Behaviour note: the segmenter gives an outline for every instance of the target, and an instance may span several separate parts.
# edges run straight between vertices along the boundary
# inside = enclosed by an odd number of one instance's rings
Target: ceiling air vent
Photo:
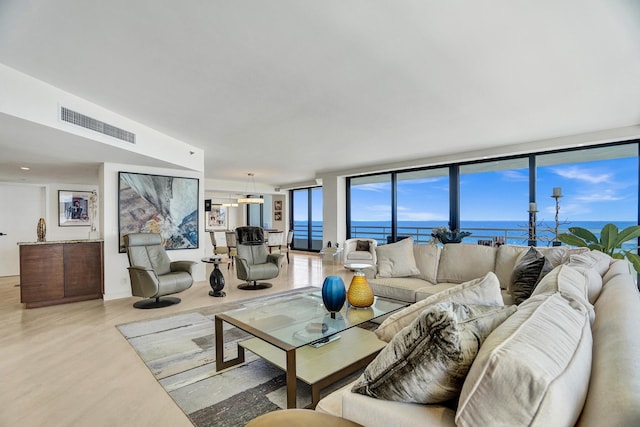
[[[133,133],[108,124],[103,122],[79,113],[64,107],[61,107],[61,120],[70,123],[119,139],[130,143],[135,144],[136,135]]]

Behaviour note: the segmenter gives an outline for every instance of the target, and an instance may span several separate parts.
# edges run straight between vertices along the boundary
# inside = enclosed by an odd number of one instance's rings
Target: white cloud
[[[500,174],[502,175],[503,179],[505,179],[509,181],[528,181],[529,179],[528,173],[521,172],[512,170],[509,170],[505,171],[501,171]]]
[[[611,181],[612,174],[604,173],[597,173],[588,169],[585,169],[575,166],[564,168],[554,168],[553,172],[562,177],[567,179],[571,179],[586,182],[593,184],[606,183]]]
[[[418,179],[404,180],[400,181],[402,185],[417,185],[440,182],[448,177],[433,177],[431,178],[422,178]]]
[[[597,193],[593,193],[577,196],[576,195],[575,200],[585,203],[589,203],[610,201],[614,201],[623,200],[624,197],[616,195],[613,190],[606,190],[603,192]]]
[[[351,188],[354,190],[360,191],[383,192],[389,192],[390,190],[390,183],[368,183],[370,184],[365,184],[354,186]]]

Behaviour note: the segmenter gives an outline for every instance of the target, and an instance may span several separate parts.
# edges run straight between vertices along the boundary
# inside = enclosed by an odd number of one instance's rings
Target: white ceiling
[[[184,1],[130,0],[0,0],[0,62],[206,151],[206,177],[214,179],[245,179],[247,171],[256,173],[256,181],[280,184],[311,180],[320,172],[461,153],[556,137],[640,124],[640,3],[634,0],[492,1],[379,0],[325,1],[285,0]],[[48,129],[14,129],[11,119],[0,120],[0,181],[16,175],[15,164],[35,155],[50,166],[54,181],[70,167],[96,169],[96,164],[118,153],[93,153],[92,159],[75,159],[72,166],[42,143],[45,136],[67,140],[72,151],[74,138]]]

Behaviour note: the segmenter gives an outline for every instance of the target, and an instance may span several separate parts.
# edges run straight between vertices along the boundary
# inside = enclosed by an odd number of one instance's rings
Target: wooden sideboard
[[[99,240],[77,240],[69,241],[26,243],[20,243],[20,276],[21,302],[30,308],[101,298],[103,294],[103,242]]]

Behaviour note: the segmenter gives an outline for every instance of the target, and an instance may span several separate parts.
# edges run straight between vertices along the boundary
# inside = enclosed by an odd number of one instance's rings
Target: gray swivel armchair
[[[247,282],[238,286],[239,289],[248,290],[264,289],[272,286],[270,283],[258,282],[260,280],[265,280],[272,279],[278,276],[280,269],[280,262],[281,254],[269,254],[263,231],[260,227],[240,227],[236,228],[237,245],[236,270],[238,278]]]
[[[130,265],[128,269],[130,278],[133,295],[148,298],[133,304],[137,308],[159,308],[179,303],[181,299],[173,297],[160,298],[160,297],[181,292],[191,287],[193,282],[192,273],[193,266],[197,264],[192,261],[170,261],[163,247],[160,234],[152,233],[132,233],[124,236],[124,241]]]

